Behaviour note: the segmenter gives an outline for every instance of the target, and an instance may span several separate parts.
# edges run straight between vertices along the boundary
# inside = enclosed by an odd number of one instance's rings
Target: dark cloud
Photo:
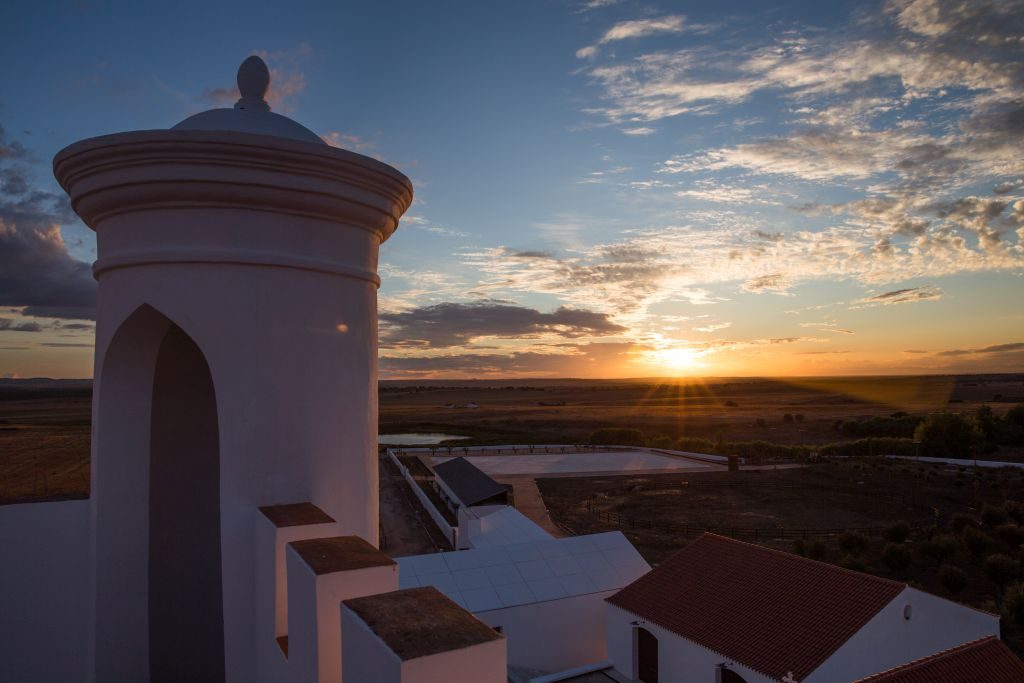
[[[36,322],[28,322],[18,323],[8,318],[0,318],[0,331],[33,332],[40,332],[44,328]]]
[[[30,189],[26,172],[22,169],[18,168],[0,168],[0,192],[10,195],[21,195],[27,193]]]
[[[7,159],[31,159],[32,156],[28,149],[21,143],[15,140],[9,140],[6,135],[4,128],[0,125],[0,160]]]
[[[464,345],[480,337],[531,338],[544,334],[554,334],[567,338],[610,335],[626,332],[627,328],[612,322],[606,314],[579,309],[561,307],[550,313],[543,313],[534,309],[502,303],[444,303],[397,313],[381,314],[383,346],[413,346],[440,348]]]
[[[427,357],[403,357],[381,356],[380,361],[381,376],[387,378],[452,376],[459,377],[476,377],[525,375],[557,377],[594,376],[596,370],[614,373],[637,352],[645,347],[629,342],[571,344],[561,353],[518,352],[507,354],[449,354]]]
[[[1024,342],[1019,342],[1015,343],[1009,343],[994,345],[976,349],[956,349],[939,352],[938,355],[943,356],[957,356],[979,354],[993,354],[1019,352],[1024,351]]]
[[[885,293],[863,299],[858,303],[870,305],[886,305],[912,302],[924,300],[937,299],[942,298],[942,293],[940,289],[929,287],[921,287],[919,288],[908,288],[890,291]]]
[[[0,306],[20,308],[22,315],[79,319],[90,319],[94,317],[96,287],[88,264],[74,259],[67,250],[59,226],[74,221],[75,217],[66,195],[32,188],[24,169],[9,166],[0,168],[0,285]],[[0,162],[5,158],[30,158],[26,149],[17,142],[7,142],[0,127]]]

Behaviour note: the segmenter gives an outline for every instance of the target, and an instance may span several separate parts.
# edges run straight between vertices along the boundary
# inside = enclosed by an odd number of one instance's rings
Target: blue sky
[[[123,130],[169,127],[191,113],[233,103],[233,73],[244,56],[259,52],[273,69],[271,105],[336,144],[390,162],[413,179],[417,197],[399,231],[382,249],[381,332],[385,376],[645,376],[665,374],[833,374],[1024,370],[1024,162],[1019,151],[1024,122],[1024,6],[1016,0],[969,3],[929,0],[854,3],[551,1],[513,3],[19,3],[3,11],[8,33],[0,49],[6,67],[0,106],[0,375],[90,376],[89,290],[83,267],[95,258],[95,237],[63,207],[48,162],[59,149],[81,138]]]

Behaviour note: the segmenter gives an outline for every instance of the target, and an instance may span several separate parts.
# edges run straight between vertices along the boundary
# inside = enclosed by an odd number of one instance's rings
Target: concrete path
[[[494,479],[500,483],[513,485],[513,494],[516,509],[532,521],[556,538],[565,536],[564,532],[551,520],[541,494],[533,477],[525,476],[505,476]]]

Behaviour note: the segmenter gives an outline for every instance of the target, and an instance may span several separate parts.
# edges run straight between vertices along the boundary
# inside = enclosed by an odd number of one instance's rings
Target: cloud
[[[721,323],[713,323],[699,327],[695,327],[694,331],[706,333],[728,328],[732,326],[732,322],[723,322]]]
[[[1024,351],[1024,342],[1017,342],[1015,343],[1007,343],[972,349],[958,349],[942,351],[936,354],[940,356],[955,356],[985,354],[991,354],[1014,353]]]
[[[622,21],[615,24],[603,34],[601,38],[594,44],[580,49],[576,52],[576,56],[581,59],[592,59],[597,56],[600,46],[617,41],[640,38],[662,33],[679,33],[683,31],[685,17],[677,15],[671,15],[658,18]]]
[[[92,318],[94,313],[96,287],[88,264],[76,260],[69,254],[59,226],[76,220],[65,195],[31,188],[24,170],[9,166],[0,169],[0,306],[20,308],[22,316]],[[3,142],[7,149],[23,150],[12,157],[22,159],[30,157],[18,142]]]
[[[32,155],[26,147],[20,142],[16,140],[9,140],[3,127],[4,126],[0,126],[0,160],[19,159],[30,159]]]
[[[908,303],[929,300],[937,300],[942,298],[942,291],[937,288],[931,287],[921,287],[919,288],[908,288],[891,291],[863,299],[856,303],[862,306],[885,305],[890,305]]]
[[[0,331],[31,332],[40,332],[44,328],[36,322],[26,322],[18,323],[8,318],[0,318]]]
[[[657,132],[655,128],[644,126],[639,126],[635,127],[623,128],[622,132],[627,135],[634,136],[645,136],[653,134]]]
[[[645,346],[631,342],[597,342],[584,344],[567,344],[552,348],[550,352],[527,351],[498,354],[455,353],[425,356],[398,356],[383,354],[379,360],[381,376],[385,378],[441,377],[454,378],[526,376],[573,377],[618,374],[639,354],[646,350]]]
[[[761,293],[766,291],[785,292],[789,287],[789,283],[786,276],[782,273],[774,273],[763,275],[749,279],[743,284],[742,288],[746,291],[754,293]]]
[[[534,339],[549,335],[570,339],[582,337],[615,335],[626,332],[627,328],[612,322],[607,315],[586,310],[561,307],[550,313],[507,303],[483,302],[479,303],[443,303],[400,312],[380,314],[382,347],[444,348],[468,344],[477,339],[491,337],[507,339]]]

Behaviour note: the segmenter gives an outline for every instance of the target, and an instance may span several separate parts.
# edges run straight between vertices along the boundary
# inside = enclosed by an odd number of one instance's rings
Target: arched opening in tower
[[[209,367],[199,347],[181,328],[172,324],[160,343],[153,378],[150,432],[148,587],[150,683],[189,681],[200,683],[223,683],[225,674],[220,528],[220,472],[218,418],[214,387]]]

